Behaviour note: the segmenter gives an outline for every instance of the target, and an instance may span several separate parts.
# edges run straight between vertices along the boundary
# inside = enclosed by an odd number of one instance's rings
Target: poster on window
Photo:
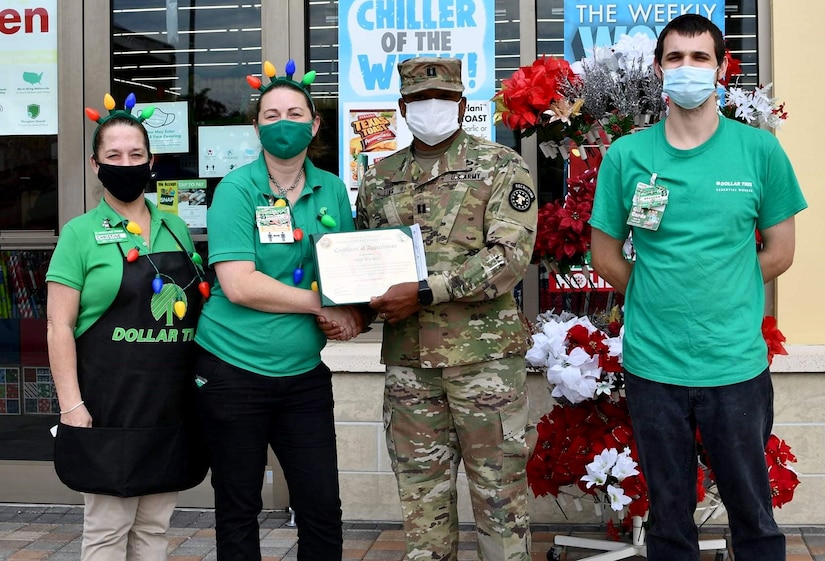
[[[157,192],[145,194],[146,198],[153,202],[161,211],[177,215],[184,220],[190,229],[206,229],[206,199],[207,183],[206,179],[179,179],[175,180],[157,180]]]
[[[261,145],[253,125],[225,125],[223,126],[198,126],[198,175],[202,178],[218,178],[223,177],[231,171],[239,167],[256,160],[261,150]]]
[[[564,0],[564,20],[565,59],[571,63],[586,57],[593,57],[593,48],[598,47],[609,47],[617,43],[623,34],[631,36],[641,33],[652,39],[656,39],[666,24],[676,17],[685,13],[694,13],[708,18],[724,32],[724,0],[709,1],[696,3],[656,1],[618,2],[607,0]]]
[[[0,6],[0,136],[23,135],[42,135],[57,134],[58,130],[57,4],[57,0],[42,0],[35,3],[28,0],[5,0]]]
[[[152,154],[169,154],[180,153],[185,154],[189,152],[188,111],[188,101],[170,102],[136,103],[132,111],[134,115],[138,116],[145,107],[155,107],[151,117],[145,120],[143,124],[149,135]]]
[[[339,149],[341,177],[349,187],[351,203],[355,201],[359,182],[367,166],[411,143],[412,137],[398,108],[400,84],[397,69],[398,62],[418,56],[461,58],[462,62],[462,77],[468,102],[464,120],[464,129],[470,133],[493,140],[492,119],[494,108],[490,100],[495,93],[494,26],[494,0],[398,0],[391,2],[372,0],[339,0],[339,128],[341,132]]]

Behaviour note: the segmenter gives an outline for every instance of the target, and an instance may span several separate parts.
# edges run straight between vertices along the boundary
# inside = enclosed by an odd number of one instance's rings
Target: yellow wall
[[[822,101],[825,90],[825,70],[817,44],[821,35],[822,17],[810,17],[821,13],[822,0],[772,0],[772,41],[774,94],[779,101],[785,101],[789,116],[776,135],[791,159],[809,206],[796,217],[796,249],[794,265],[778,279],[776,290],[777,302],[776,313],[780,328],[787,338],[789,344],[825,344],[825,295],[821,292],[825,279],[825,261],[823,255],[825,204],[825,108]]]

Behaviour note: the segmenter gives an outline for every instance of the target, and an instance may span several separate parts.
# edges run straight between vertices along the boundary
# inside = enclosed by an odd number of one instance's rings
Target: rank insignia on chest
[[[528,186],[522,183],[515,183],[511,186],[511,190],[508,198],[511,208],[520,212],[526,212],[531,208],[532,204],[536,197],[532,189]]]

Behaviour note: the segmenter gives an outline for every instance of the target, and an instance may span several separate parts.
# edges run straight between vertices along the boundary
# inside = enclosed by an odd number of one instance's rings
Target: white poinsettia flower
[[[596,384],[595,396],[601,395],[610,396],[615,388],[613,381],[607,379],[603,380],[599,380]]]
[[[749,124],[757,117],[752,107],[748,105],[744,105],[742,106],[738,106],[735,111],[735,116],[738,118],[743,119]]]
[[[621,511],[627,505],[632,502],[632,498],[625,495],[623,488],[611,485],[607,485],[607,491],[608,499],[610,500],[611,508],[615,511]]]
[[[630,450],[626,447],[622,454],[618,455],[614,464],[610,472],[613,477],[620,481],[624,480],[625,478],[639,474],[639,472],[636,468],[638,464],[634,461],[630,455]]]
[[[613,47],[614,50],[619,53],[626,63],[633,64],[637,68],[647,68],[653,65],[654,53],[657,40],[642,33],[637,33],[631,36],[624,34],[620,35],[619,39]]]
[[[608,348],[608,355],[611,356],[619,357],[619,362],[622,363],[623,349],[623,332],[618,337],[614,337],[608,338],[605,342]]]
[[[582,348],[575,348],[570,354],[563,358],[556,364],[551,365],[548,369],[547,376],[548,382],[554,385],[551,395],[555,397],[564,397],[572,403],[577,403],[594,397],[596,389],[596,384],[603,370],[598,365],[598,358],[589,356]]]
[[[526,352],[525,357],[527,361],[531,366],[538,367],[547,367],[547,361],[550,351],[550,340],[542,333],[532,334],[533,346]]]
[[[588,484],[585,487],[590,488],[595,485],[597,486],[601,486],[605,484],[608,476],[607,472],[595,469],[593,463],[585,465],[587,474],[580,479]]]
[[[595,470],[607,472],[614,466],[619,454],[615,448],[609,448],[594,456],[594,461],[587,465],[594,466]]]
[[[743,88],[737,87],[730,87],[727,92],[728,98],[728,103],[731,103],[737,106],[745,105],[749,105],[749,97],[747,92],[745,92]]]
[[[615,53],[612,47],[593,47],[593,61],[597,64],[605,67],[610,70],[614,71],[619,69],[618,61]]]
[[[598,330],[593,324],[588,316],[584,316],[580,317],[576,324],[581,325],[587,328],[588,333],[592,333]]]

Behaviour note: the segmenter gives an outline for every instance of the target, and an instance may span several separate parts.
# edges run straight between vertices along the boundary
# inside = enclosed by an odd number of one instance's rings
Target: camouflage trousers
[[[454,561],[458,559],[459,532],[456,482],[459,464],[463,460],[477,529],[478,557],[480,561],[530,561],[530,542],[526,464],[530,454],[534,431],[528,427],[528,402],[524,357],[512,358],[454,367],[429,369],[387,366],[384,402],[384,426],[392,466],[397,478],[409,561]]]

